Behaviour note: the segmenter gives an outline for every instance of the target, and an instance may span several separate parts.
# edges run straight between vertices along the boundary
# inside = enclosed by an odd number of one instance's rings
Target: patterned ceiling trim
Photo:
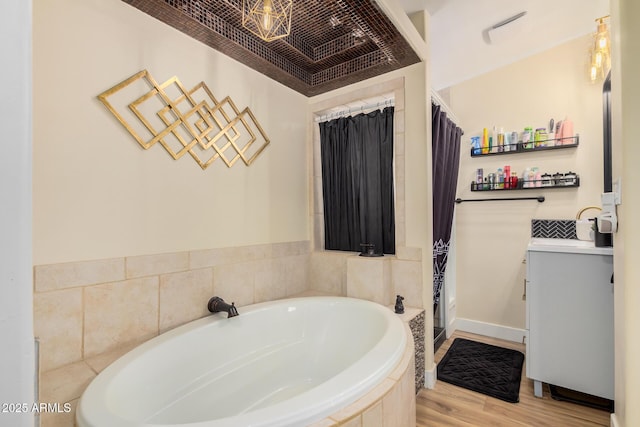
[[[122,0],[127,3],[217,50],[307,96],[312,96],[417,63],[419,58],[407,42],[373,0],[294,0],[291,35],[272,42],[264,42],[241,26],[241,0]]]

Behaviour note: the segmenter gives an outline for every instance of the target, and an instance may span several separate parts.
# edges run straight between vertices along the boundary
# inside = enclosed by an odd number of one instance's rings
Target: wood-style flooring
[[[546,385],[543,386],[544,394],[541,399],[533,396],[533,381],[527,378],[523,367],[519,403],[510,403],[443,382],[438,380],[433,390],[422,389],[417,396],[417,427],[464,426],[550,426],[610,426],[610,413],[571,403],[553,400]],[[525,345],[457,331],[449,339],[445,341],[435,354],[436,364],[442,358],[455,338],[460,337],[513,349],[525,352]]]

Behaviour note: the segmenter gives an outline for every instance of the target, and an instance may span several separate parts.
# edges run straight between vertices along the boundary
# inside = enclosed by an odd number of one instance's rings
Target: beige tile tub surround
[[[306,290],[309,267],[309,241],[300,241],[174,253],[38,266],[34,267],[34,314],[35,334],[41,341],[41,371],[47,371],[97,355],[130,343],[139,343],[171,328],[206,315],[206,301],[215,293],[239,306],[286,297]]]
[[[84,362],[76,362],[65,367],[50,371],[42,375],[42,386],[40,390],[40,402],[69,402],[79,398],[84,390],[96,376],[96,372],[92,369]]]
[[[80,361],[55,370],[49,371],[41,375],[40,382],[41,386],[40,391],[39,401],[45,403],[58,403],[62,406],[65,402],[71,405],[71,412],[44,412],[40,414],[41,427],[70,427],[75,425],[75,413],[78,401],[82,393],[97,374],[84,361]]]
[[[352,256],[347,259],[347,296],[357,298],[373,301],[379,304],[386,305],[391,301],[393,297],[391,283],[391,257],[368,257]]]
[[[47,403],[71,403],[71,412],[49,412],[41,414],[41,427],[69,427],[75,425],[75,413],[79,399],[88,385],[101,371],[118,358],[139,344],[130,344],[109,352],[41,374],[40,383],[41,384],[39,401]]]
[[[211,268],[175,273],[160,275],[159,303],[159,334],[194,319],[202,317],[208,314],[208,310],[204,301],[208,301],[213,295],[213,272]]]
[[[334,251],[315,251],[311,253],[309,281],[311,289],[335,295],[347,296],[370,300],[385,305],[395,303],[395,296],[399,294],[405,298],[404,302],[405,306],[422,307],[422,250],[418,248],[398,247],[395,255],[386,255],[382,257],[360,257],[357,253]]]
[[[182,252],[180,253],[159,254],[153,255],[139,256],[129,257],[125,258],[126,262],[126,279],[141,277],[150,276],[166,273],[189,270],[189,252]]]
[[[40,342],[40,403],[72,403],[73,413],[42,414],[42,426],[71,426],[77,400],[90,380],[114,360],[141,343],[170,329],[209,314],[206,308],[207,300],[216,293],[228,301],[235,301],[241,313],[241,306],[291,296],[308,290],[310,241],[298,241],[186,252],[34,266],[34,331]]]
[[[247,263],[231,264],[213,267],[216,294],[223,298],[229,303],[234,302],[239,307],[253,303],[253,297],[254,291],[253,287],[243,286],[242,284],[253,282],[254,272],[254,262],[250,262],[249,265],[244,265]],[[233,298],[230,298],[226,295],[233,295]]]
[[[216,294],[240,306],[295,295],[311,293],[345,295],[347,288],[347,258],[357,256],[351,253],[310,253],[310,242],[304,241],[187,252],[188,265],[184,263],[185,256],[180,254],[165,254],[116,260],[86,261],[58,266],[35,266],[34,324],[41,343],[40,366],[40,402],[71,403],[72,413],[42,413],[42,427],[72,426],[78,399],[90,381],[107,366],[130,349],[162,332],[207,314],[205,305],[211,295]],[[414,343],[410,338],[410,349],[394,372],[367,396],[330,418],[316,425],[366,427],[415,425],[414,363]],[[394,281],[413,282],[412,274],[402,271],[392,272],[399,255],[406,261],[420,262],[419,250],[399,247],[397,256],[385,258],[390,267],[386,280],[394,293],[396,288]],[[310,283],[325,283],[325,289],[311,289]],[[118,265],[119,274],[114,276],[112,267]],[[99,271],[91,273],[91,266],[95,266]]]
[[[422,283],[422,261],[406,260],[396,259],[391,261],[391,284],[393,291],[392,298],[399,294],[405,298],[404,305],[416,307],[422,306],[422,287],[416,285]]]
[[[332,415],[310,426],[314,427],[346,426],[353,427],[407,427],[416,425],[416,405],[414,383],[415,370],[414,353],[414,345],[408,325],[405,322],[405,332],[407,336],[407,344],[401,360],[390,374],[377,386],[366,395],[352,404]]]
[[[107,284],[91,286],[84,289],[85,298],[84,323],[84,357],[91,357],[114,349],[129,342],[142,342],[158,334],[159,294],[159,278],[155,276]]]
[[[102,260],[75,262],[36,266],[34,270],[34,283],[36,292],[42,292],[73,287],[84,286],[101,283],[105,283],[123,280],[125,279],[125,258],[103,259]]]
[[[83,289],[75,288],[34,294],[34,334],[40,338],[40,353],[48,355],[40,359],[40,370],[45,371],[82,360],[83,356]]]
[[[312,251],[310,259],[310,285],[311,289],[336,295],[347,296],[347,258],[354,256],[355,253],[338,251]]]

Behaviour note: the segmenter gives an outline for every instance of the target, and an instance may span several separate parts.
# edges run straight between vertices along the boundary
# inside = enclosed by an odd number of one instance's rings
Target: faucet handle
[[[229,309],[228,314],[228,318],[238,316],[239,314],[236,307],[234,302],[232,302],[231,306]]]
[[[395,313],[402,314],[404,313],[404,308],[403,303],[404,297],[400,296],[402,295],[397,295],[396,299],[395,308]]]

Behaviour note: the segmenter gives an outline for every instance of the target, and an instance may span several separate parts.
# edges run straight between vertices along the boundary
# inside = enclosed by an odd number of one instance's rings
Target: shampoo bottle
[[[573,144],[575,141],[571,138],[574,136],[573,133],[573,123],[570,119],[565,119],[562,124],[562,132],[563,144]]]
[[[497,140],[498,152],[508,151],[507,150],[505,146],[505,137],[504,130],[505,129],[501,128],[500,129],[497,136]]]
[[[482,143],[482,154],[488,154],[489,152],[489,143],[488,132],[487,128],[484,128],[483,130]]]

